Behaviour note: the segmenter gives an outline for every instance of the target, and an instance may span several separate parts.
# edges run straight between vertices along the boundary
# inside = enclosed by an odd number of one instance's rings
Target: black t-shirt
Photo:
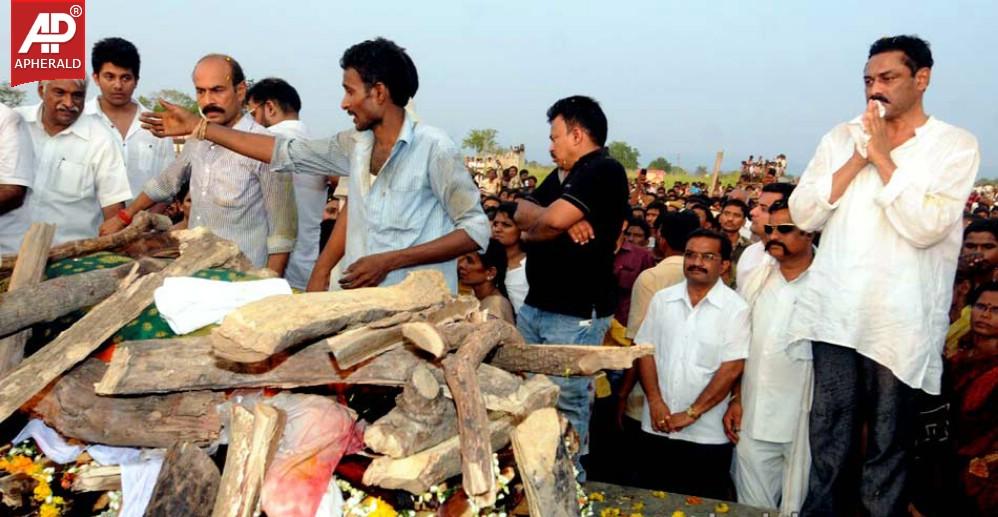
[[[616,302],[616,283],[613,273],[614,252],[616,241],[628,211],[628,183],[623,166],[609,155],[605,148],[580,157],[562,184],[559,180],[557,170],[548,175],[527,199],[543,207],[547,207],[558,199],[563,199],[571,203],[584,213],[584,217],[593,228],[595,238],[586,245],[575,244],[566,232],[551,240],[532,243],[526,246],[526,272],[529,288],[525,303],[545,311],[591,319],[594,308],[598,317],[612,315]]]

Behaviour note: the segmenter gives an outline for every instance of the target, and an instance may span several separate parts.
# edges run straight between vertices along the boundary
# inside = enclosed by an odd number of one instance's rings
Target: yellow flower
[[[361,502],[361,506],[365,507],[373,503],[374,505],[374,510],[368,514],[368,517],[396,517],[397,514],[393,507],[381,499],[379,498],[369,496]]]
[[[641,512],[643,509],[645,505],[642,501],[637,501],[639,502],[635,502],[632,506],[632,510],[636,512]]]
[[[47,503],[40,506],[39,517],[60,517],[61,513],[56,505]]]
[[[728,505],[725,503],[717,503],[714,508],[715,512],[720,514],[727,513],[728,513],[730,509]]]
[[[651,494],[654,497],[661,499],[663,499],[667,497],[667,493],[663,491],[652,491]]]
[[[605,494],[601,492],[593,492],[589,494],[589,499],[592,501],[596,502],[600,502],[605,501]]]
[[[40,501],[44,501],[52,495],[52,490],[48,483],[40,479],[33,492],[33,496],[35,500]]]
[[[602,509],[600,513],[600,517],[620,517],[620,509],[616,507],[608,507],[603,509]]]
[[[676,510],[672,513],[672,517],[686,517],[686,513],[681,510]]]

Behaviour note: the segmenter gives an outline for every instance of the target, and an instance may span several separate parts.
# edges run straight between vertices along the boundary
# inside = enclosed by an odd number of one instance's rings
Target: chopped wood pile
[[[251,266],[235,245],[203,229],[168,231],[158,217],[143,213],[116,235],[51,248],[52,228],[33,227],[17,257],[3,257],[0,273],[12,271],[9,291],[0,296],[0,401],[0,421],[25,409],[65,436],[93,444],[168,449],[146,515],[260,515],[262,487],[284,429],[286,416],[264,398],[250,407],[224,403],[232,390],[250,388],[291,390],[330,385],[373,385],[399,388],[394,408],[365,427],[364,445],[373,459],[362,475],[365,485],[420,494],[458,474],[466,497],[479,508],[494,504],[497,494],[492,452],[511,444],[528,500],[529,515],[573,515],[578,513],[570,453],[565,444],[566,422],[554,409],[559,389],[546,375],[592,375],[602,369],[628,368],[637,357],[652,354],[649,347],[597,347],[525,344],[513,325],[487,317],[474,298],[452,296],[440,272],[418,271],[396,286],[274,296],[237,308],[207,335],[118,343],[108,364],[92,357],[95,351],[153,302],[153,292],[170,276],[187,276],[205,268],[225,267],[247,272]],[[145,250],[179,247],[179,256],[171,260],[144,258],[129,266],[41,281],[45,261],[129,247]],[[33,325],[85,307],[93,307],[67,330],[22,360],[24,337]],[[114,467],[102,467],[77,481],[81,490],[120,487],[120,477]],[[221,472],[203,449],[225,436],[228,446]]]

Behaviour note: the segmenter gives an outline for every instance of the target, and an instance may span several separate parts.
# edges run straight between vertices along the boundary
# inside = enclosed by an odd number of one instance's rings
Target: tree
[[[673,167],[671,163],[667,159],[663,157],[657,157],[648,164],[647,168],[651,169],[662,170],[666,172],[671,172]]]
[[[490,129],[471,129],[468,134],[462,142],[462,147],[474,150],[476,154],[481,154],[484,152],[490,152],[495,150],[498,146],[496,139],[498,131],[490,128]]]
[[[609,154],[619,162],[627,169],[634,169],[638,168],[638,161],[640,153],[637,149],[630,146],[627,143],[620,141],[609,142],[608,148]]]
[[[695,170],[695,174],[701,176],[707,175],[708,171],[706,166],[702,165],[698,165]]]
[[[140,96],[138,100],[143,106],[150,107],[156,112],[161,112],[165,110],[159,105],[158,100],[163,99],[169,102],[180,106],[195,114],[199,113],[197,101],[188,95],[178,90],[170,89],[166,89],[160,91],[154,92],[147,96]]]
[[[0,82],[0,102],[11,108],[19,106],[22,104],[26,96],[25,92],[12,87],[8,81]]]

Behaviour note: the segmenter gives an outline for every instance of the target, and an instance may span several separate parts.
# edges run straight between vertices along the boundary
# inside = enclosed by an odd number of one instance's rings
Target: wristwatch
[[[687,416],[694,420],[698,419],[700,415],[700,412],[696,411],[693,406],[690,406],[686,411]]]

